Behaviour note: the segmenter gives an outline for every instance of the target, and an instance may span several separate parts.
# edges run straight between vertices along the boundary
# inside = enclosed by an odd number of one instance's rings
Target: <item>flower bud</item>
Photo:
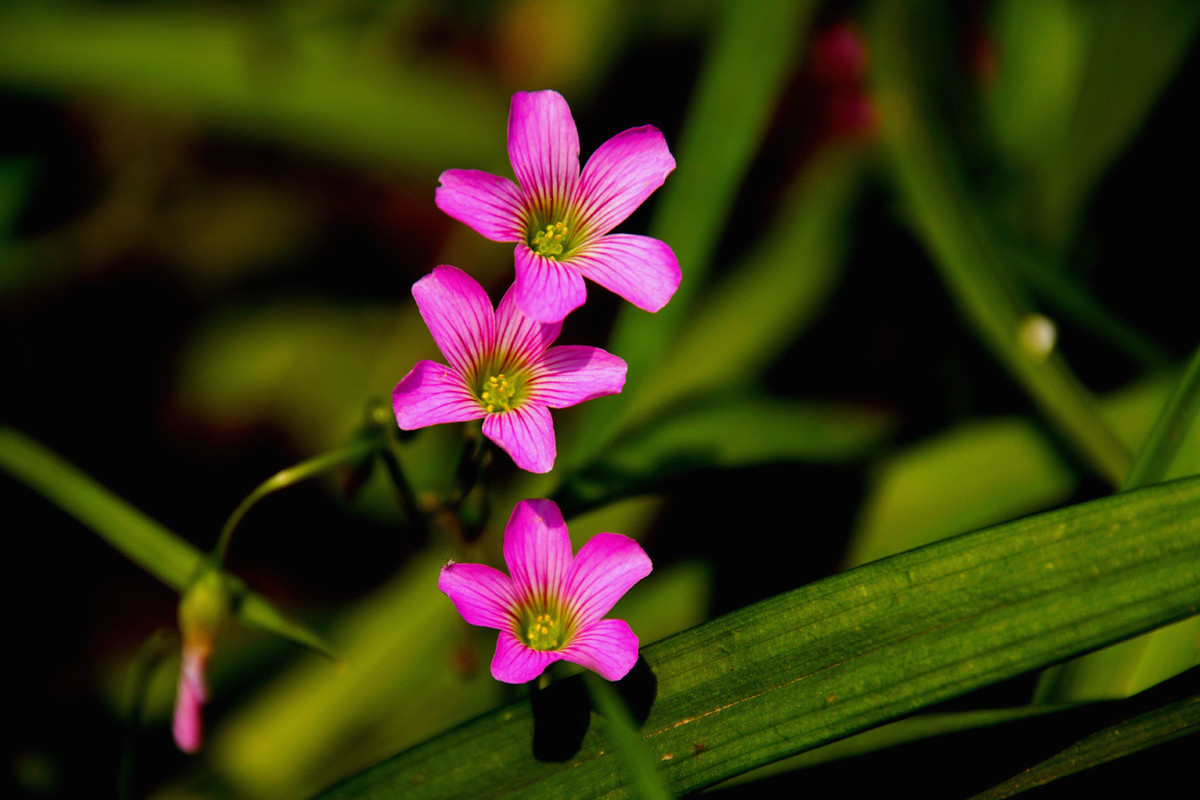
[[[201,745],[203,732],[201,709],[209,697],[204,673],[216,637],[228,612],[229,598],[220,571],[209,568],[199,576],[186,591],[179,607],[179,624],[183,639],[181,667],[172,727],[174,738],[181,750],[187,753],[195,753]]]

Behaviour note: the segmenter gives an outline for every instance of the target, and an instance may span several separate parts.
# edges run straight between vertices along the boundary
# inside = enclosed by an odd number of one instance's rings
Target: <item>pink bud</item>
[[[204,676],[204,672],[209,653],[207,648],[185,647],[183,655],[175,705],[172,728],[175,741],[183,752],[191,754],[198,751],[202,742],[203,728],[201,710],[207,699],[207,691]]]

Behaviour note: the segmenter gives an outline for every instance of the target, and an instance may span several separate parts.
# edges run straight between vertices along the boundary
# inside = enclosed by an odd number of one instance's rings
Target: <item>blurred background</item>
[[[434,584],[443,560],[495,560],[502,525],[517,498],[554,496],[579,541],[603,529],[638,536],[657,568],[619,607],[645,643],[836,571],[955,533],[1111,492],[1197,341],[1193,253],[1197,9],[1189,2],[981,0],[897,13],[869,3],[585,0],[98,3],[53,1],[0,6],[0,334],[4,364],[0,422],[36,438],[203,551],[244,496],[279,469],[347,444],[417,359],[439,357],[409,295],[412,283],[440,263],[466,268],[498,299],[512,279],[512,246],[487,241],[438,211],[432,199],[441,170],[472,167],[510,176],[504,130],[511,92],[555,88],[571,103],[585,157],[613,134],[644,123],[661,127],[679,164],[666,186],[619,228],[664,238],[679,254],[685,284],[667,310],[648,316],[594,286],[558,341],[605,346],[631,363],[627,393],[555,414],[560,460],[550,477],[520,475],[502,455],[492,467],[486,501],[471,507],[472,543],[441,514],[453,492],[462,431],[445,425],[393,443],[418,511],[403,515],[385,469],[336,470],[268,497],[245,516],[227,564],[254,589],[325,634],[346,662],[346,672],[269,635],[232,625],[213,655],[206,749],[194,758],[175,750],[168,727],[176,673],[176,594],[29,489],[0,477],[6,515],[9,731],[4,782],[23,796],[111,796],[124,762],[132,797],[304,797],[343,776],[521,694],[489,678],[490,637],[462,624]],[[1018,769],[1032,733],[1004,731],[920,752],[994,752],[993,782]],[[137,652],[157,654],[140,727],[127,725]],[[985,706],[1029,702],[1033,676],[961,701]],[[1159,748],[1119,769],[1181,770],[1180,749]],[[1142,686],[1106,672],[1077,696],[1121,696]],[[853,767],[819,774],[854,794],[881,775]],[[929,796],[962,796],[974,786],[946,770]],[[923,762],[908,752],[886,763],[891,781]],[[779,792],[819,780],[797,772]]]

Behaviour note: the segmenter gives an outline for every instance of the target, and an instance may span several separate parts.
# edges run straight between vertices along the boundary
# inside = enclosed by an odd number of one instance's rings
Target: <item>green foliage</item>
[[[1088,736],[1062,752],[1030,768],[1020,775],[975,796],[972,800],[996,800],[1016,795],[1033,788],[1159,744],[1165,743],[1200,730],[1200,695],[1193,695],[1120,722]]]
[[[11,429],[0,428],[0,467],[28,485],[93,530],[134,562],[182,594],[209,563],[208,559],[194,547],[101,486],[89,477],[36,442]],[[269,601],[247,588],[233,575],[222,572],[225,587],[231,593],[235,616],[243,623],[275,634],[335,658],[320,636],[276,609]]]
[[[1189,479],[1118,495],[961,536],[861,567],[764,601],[644,649],[643,656],[657,681],[655,700],[642,735],[674,792],[693,791],[745,770],[898,717],[940,701],[1197,612],[1200,603],[1200,479]],[[378,797],[401,791],[408,797],[491,795],[497,797],[628,796],[605,735],[591,728],[576,756],[563,764],[534,760],[529,745],[538,723],[526,702],[497,710],[323,792],[324,800]],[[450,760],[471,769],[445,769]]]

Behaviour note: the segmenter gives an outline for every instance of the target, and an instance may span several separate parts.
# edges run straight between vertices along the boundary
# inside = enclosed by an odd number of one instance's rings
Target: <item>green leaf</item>
[[[843,759],[881,751],[896,746],[966,731],[1054,715],[1074,706],[1027,705],[1008,708],[978,710],[959,712],[921,714],[876,727],[803,753],[755,769],[723,782],[716,788],[720,789]]]
[[[657,764],[647,749],[638,729],[638,725],[620,695],[609,682],[592,673],[586,673],[583,678],[594,708],[603,720],[604,729],[616,746],[628,777],[627,782],[634,791],[635,796],[644,800],[668,800],[674,796],[667,788]]]
[[[1057,147],[1067,126],[1070,113],[1077,99],[1085,65],[1086,45],[1086,18],[1079,5],[1071,0],[1004,0],[994,5],[995,19],[994,31],[997,68],[996,79],[985,99],[990,101],[990,118],[998,143],[1012,160],[1041,167]]]
[[[1105,728],[1081,740],[1065,750],[986,791],[974,796],[973,800],[995,800],[1014,796],[1028,790],[1084,770],[1156,745],[1165,743],[1189,734],[1200,732],[1200,695],[1193,695]]]
[[[675,793],[694,791],[752,768],[883,723],[944,700],[1196,613],[1200,606],[1200,482],[1200,478],[1169,483],[1055,511],[962,536],[867,565],[766,600],[643,649],[642,655],[657,681],[657,695],[641,733]],[[525,701],[482,717],[346,780],[321,795],[326,800],[388,796],[425,797],[472,796],[512,797],[629,796],[609,739],[592,725],[575,757],[563,763],[539,762],[531,756],[534,719]]]
[[[182,592],[198,572],[205,557],[199,550],[106,489],[91,478],[35,441],[12,429],[0,428],[0,467],[30,486],[64,511],[92,529],[131,560],[177,591]]]
[[[278,141],[377,169],[381,163],[433,175],[446,166],[486,165],[495,140],[479,132],[492,131],[501,138],[508,98],[481,84],[471,85],[464,74],[448,65],[401,63],[384,50],[363,47],[365,41],[354,28],[334,24],[296,25],[262,10],[209,8],[202,12],[159,6],[114,7],[76,4],[43,7],[9,4],[0,15],[0,83],[51,92],[116,98],[263,139]]]
[[[649,234],[671,245],[681,265],[682,283],[669,304],[653,315],[631,308],[622,309],[608,349],[620,353],[629,365],[628,394],[661,358],[667,344],[691,325],[691,306],[710,269],[713,251],[736,199],[742,181],[767,130],[788,76],[803,52],[808,25],[817,4],[811,0],[765,0],[757,3],[721,2],[712,24],[712,39],[678,143],[671,143],[677,166],[659,194]],[[575,443],[581,449],[578,464],[602,449],[609,437],[619,406],[592,406],[587,410],[586,439]]]
[[[1093,190],[1106,170],[1129,145],[1158,99],[1189,54],[1200,25],[1200,4],[1186,0],[1106,0],[1075,4],[1086,19],[1088,33],[1087,62],[1072,115],[1052,157],[1046,160],[1047,175],[1037,217],[1050,240],[1060,244],[1068,242]]]
[[[893,426],[893,420],[883,411],[828,402],[772,400],[739,395],[719,398],[693,406],[669,410],[618,440],[584,470],[565,479],[556,499],[565,507],[575,511],[604,504],[612,499],[648,491],[670,476],[707,469],[737,467],[776,462],[825,462],[854,458],[880,442]]]
[[[621,431],[671,403],[686,397],[748,386],[816,317],[841,274],[850,218],[861,188],[866,154],[860,149],[829,146],[817,154],[792,185],[755,248],[704,295],[678,339],[638,391],[630,395],[617,426]]]
[[[1125,488],[1136,488],[1157,482],[1200,472],[1200,348],[1198,348],[1187,365],[1172,395],[1163,408],[1150,435],[1126,481]]]
[[[877,3],[872,36],[873,78],[883,137],[894,167],[896,187],[907,204],[915,227],[967,321],[1052,423],[1096,471],[1114,485],[1120,485],[1130,466],[1129,454],[1098,413],[1090,394],[1071,372],[1057,348],[1045,351],[1023,345],[1021,332],[1037,311],[1023,294],[988,219],[965,184],[962,168],[955,163],[955,145],[942,129],[924,73],[935,66],[922,61],[922,55],[931,50],[936,23],[927,4]]]
[[[93,530],[126,556],[179,593],[185,591],[207,562],[207,557],[190,544],[109,491],[85,474],[33,440],[11,429],[0,428],[0,467],[27,484],[63,510]],[[244,623],[276,634],[334,658],[330,650],[317,635],[277,610],[266,599],[247,589],[237,576],[222,572],[226,585],[233,594],[233,605],[236,616]]]
[[[891,455],[874,470],[848,550],[847,564],[853,566],[945,538],[956,533],[998,523],[1066,501],[1079,485],[1079,477],[1044,433],[1031,420],[1005,417],[975,420],[950,428]],[[1158,377],[1131,385],[1100,399],[1100,411],[1123,441],[1134,447],[1146,440],[1151,418],[1169,392],[1167,381]]]
[[[32,158],[10,158],[0,161],[0,244],[10,234],[31,188],[35,164]]]
[[[1126,697],[1200,664],[1200,618],[1192,618],[1052,668],[1042,676],[1036,695],[1037,701],[1050,703]],[[1200,352],[1199,348],[1185,369],[1171,396],[1164,405],[1126,482],[1129,489],[1200,472]]]

